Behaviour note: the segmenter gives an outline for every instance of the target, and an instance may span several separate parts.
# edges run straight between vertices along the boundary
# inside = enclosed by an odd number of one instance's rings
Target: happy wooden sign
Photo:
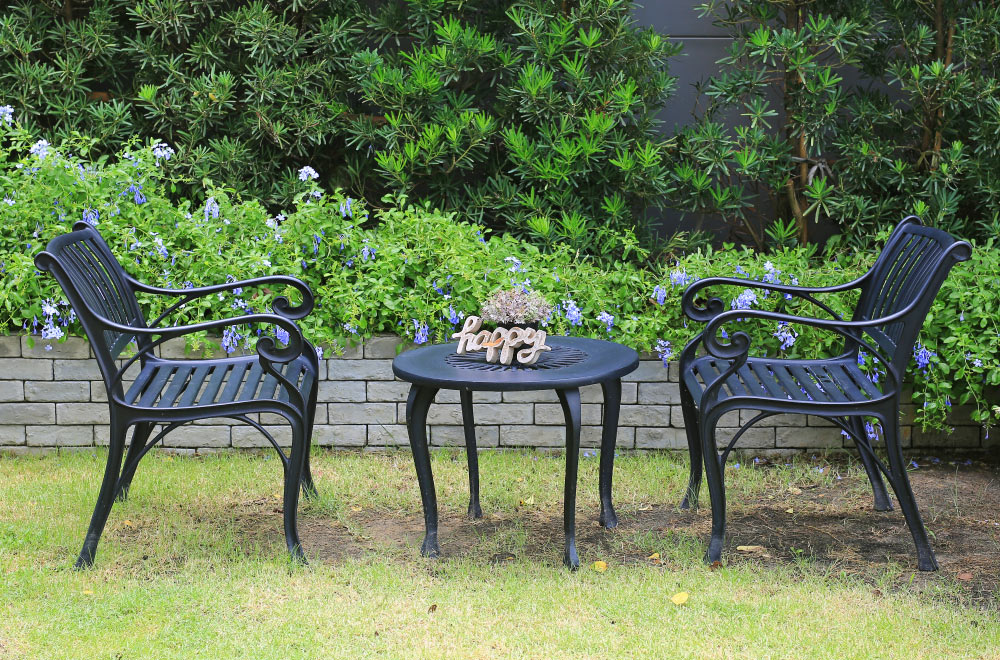
[[[542,352],[551,350],[550,346],[545,345],[547,332],[530,328],[513,327],[509,329],[481,330],[482,318],[475,316],[466,317],[462,330],[451,336],[459,341],[456,352],[461,355],[470,352],[486,350],[486,362],[510,365],[516,357],[518,363],[522,365],[531,365],[535,363]]]

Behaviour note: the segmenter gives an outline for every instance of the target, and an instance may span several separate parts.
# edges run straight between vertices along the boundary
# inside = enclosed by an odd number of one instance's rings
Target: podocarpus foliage
[[[968,237],[987,238],[1000,232],[1000,41],[1000,3],[953,0],[841,0],[819,3],[808,0],[711,0],[700,8],[733,33],[734,42],[721,73],[702,88],[710,104],[699,122],[678,135],[680,161],[673,171],[679,182],[678,204],[693,211],[722,213],[738,236],[759,246],[807,240],[818,222],[835,222],[853,244],[866,244],[880,230],[912,212],[934,225]],[[737,113],[741,118],[733,129],[726,128],[723,118]],[[860,80],[844,81],[852,70]]]
[[[98,162],[79,156],[88,146],[82,139],[50,146],[21,128],[0,109],[0,275],[0,332],[26,332],[46,343],[80,330],[52,277],[39,277],[32,258],[52,238],[82,219],[96,224],[125,268],[141,281],[177,289],[272,274],[296,274],[316,293],[317,310],[302,322],[305,336],[329,348],[380,332],[394,332],[420,343],[447,340],[494,290],[512,287],[538,292],[553,308],[541,326],[549,333],[603,337],[659,354],[665,362],[702,327],[681,317],[680,297],[695,278],[724,275],[776,283],[822,286],[853,280],[872,264],[873,253],[829,250],[818,260],[815,246],[781,249],[767,255],[729,245],[690,253],[676,263],[596,265],[563,245],[547,252],[510,234],[490,236],[488,229],[448,214],[414,206],[377,211],[371,223],[365,205],[338,192],[325,193],[311,177],[282,213],[269,212],[258,200],[240,199],[220,187],[202,190],[193,201],[173,202],[169,197],[171,155],[155,142],[132,144],[116,158]],[[977,246],[970,262],[958,265],[944,284],[922,332],[912,371],[918,420],[945,426],[951,405],[970,404],[979,422],[998,421],[997,388],[1000,384],[1000,253],[992,241]],[[812,328],[746,321],[733,328],[750,332],[755,350],[794,358],[829,355],[843,346],[839,336]],[[232,290],[223,295],[200,298],[170,318],[180,324],[262,310],[270,299],[263,290]],[[715,292],[732,308],[778,309],[812,316],[814,306],[737,286]],[[251,348],[260,328],[239,328],[225,337],[225,349]],[[827,301],[842,315],[852,310],[852,296],[833,296]],[[154,296],[150,316],[156,316],[172,299]],[[878,374],[869,356],[865,366]]]
[[[255,196],[270,206],[288,202],[298,190],[297,173],[304,164],[315,168],[326,185],[339,185],[377,205],[386,193],[405,194],[496,227],[530,233],[545,245],[566,240],[576,249],[615,256],[629,251],[647,205],[660,203],[670,184],[653,118],[673,88],[666,60],[680,48],[650,29],[639,29],[630,18],[634,0],[459,0],[360,2],[356,0],[297,0],[293,2],[226,0],[0,1],[0,103],[16,105],[25,124],[54,143],[77,132],[94,138],[96,151],[113,154],[132,134],[160,137],[178,151],[171,172],[192,182],[206,179]]]

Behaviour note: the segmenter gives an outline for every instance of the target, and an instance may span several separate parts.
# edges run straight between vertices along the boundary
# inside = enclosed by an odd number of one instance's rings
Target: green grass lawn
[[[486,453],[481,456],[483,521],[465,521],[466,477],[464,454],[447,450],[433,455],[442,521],[442,560],[420,559],[420,499],[409,454],[320,453],[313,460],[321,497],[302,506],[301,529],[309,566],[291,565],[286,558],[280,524],[280,466],[273,457],[239,454],[193,459],[153,454],[141,465],[129,501],[115,506],[92,570],[73,571],[103,469],[102,452],[39,457],[0,457],[0,658],[80,659],[191,658],[776,658],[1000,658],[1000,622],[992,583],[972,589],[942,560],[943,570],[931,576],[914,574],[911,541],[898,513],[871,512],[863,472],[839,458],[799,459],[789,466],[728,470],[732,539],[725,565],[712,570],[701,562],[710,517],[705,492],[697,513],[676,511],[687,472],[686,462],[671,455],[621,456],[616,465],[615,497],[623,525],[610,533],[597,528],[597,459],[581,460],[578,520],[582,569],[572,574],[560,566],[563,458],[536,453]],[[951,522],[965,519],[960,498],[938,499],[927,490],[924,514],[936,541],[948,551]],[[862,551],[849,539],[864,533],[887,543]],[[982,557],[997,554],[996,535],[983,537]],[[738,553],[736,544],[760,544],[764,551]],[[684,591],[690,599],[680,607],[670,597]],[[942,470],[942,492],[950,492],[949,472]],[[608,563],[603,573],[594,568],[595,560]]]

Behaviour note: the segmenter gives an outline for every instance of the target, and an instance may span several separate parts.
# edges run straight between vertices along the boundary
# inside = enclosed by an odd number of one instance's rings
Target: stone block
[[[69,360],[57,359],[52,362],[54,370],[54,379],[60,381],[71,380],[75,381],[86,380],[101,380],[102,376],[96,360],[92,359],[82,360]],[[52,379],[51,373],[49,377],[30,377],[34,380],[45,380]]]
[[[800,426],[798,427],[780,427],[776,429],[776,448],[839,448],[843,446],[844,439],[838,427],[810,427]]]
[[[333,346],[324,344],[319,347],[322,351],[321,355],[326,359],[363,359],[363,344],[359,341],[353,345],[348,344],[341,346]]]
[[[2,358],[0,362],[0,380],[53,380],[53,361],[48,359],[20,358]]]
[[[509,391],[501,393],[504,403],[553,403],[558,404],[558,397],[554,389],[546,390]],[[598,402],[603,399],[599,385],[593,385],[581,389],[581,402],[583,398],[584,391],[593,392],[595,387]]]
[[[464,426],[450,426],[436,425],[431,427],[430,441],[433,446],[465,446]],[[480,426],[476,425],[476,444],[478,448],[489,447],[497,447],[499,443],[499,426]]]
[[[360,447],[366,445],[367,435],[367,427],[363,425],[346,425],[328,424],[314,427],[313,444],[324,447]]]
[[[619,425],[624,426],[649,427],[661,426],[665,427],[670,425],[670,406],[666,405],[622,405],[619,420]]]
[[[372,402],[405,402],[407,398],[411,385],[407,382],[399,381],[373,381],[367,383],[367,401]],[[458,398],[456,391],[455,396],[456,403]]]
[[[0,427],[0,446],[25,445],[25,426],[19,425],[2,424]]]
[[[21,356],[21,346],[20,337],[16,336],[0,336],[0,358],[16,358]]]
[[[30,446],[60,447],[67,446],[93,446],[94,440],[93,427],[88,425],[70,426],[60,426],[52,425],[36,426],[28,425],[26,429],[26,443]]]
[[[629,382],[668,382],[668,368],[664,367],[661,361],[657,360],[645,360],[641,361],[637,369],[631,373],[623,376],[622,380]]]
[[[9,446],[0,446],[0,454],[11,456],[41,456],[53,453],[57,451],[53,448],[47,447],[10,446]]]
[[[736,449],[752,449],[775,448],[775,429],[771,427],[750,427],[741,437],[736,445]],[[717,428],[716,433],[716,444],[721,449],[727,446],[738,429],[736,428]]]
[[[827,419],[820,417],[809,415],[807,418],[806,422],[808,426],[827,427],[835,427],[836,425],[832,422]]]
[[[21,381],[13,380],[5,381],[0,381],[0,402],[18,402],[24,400],[24,386]]]
[[[755,425],[763,426],[784,427],[804,427],[807,423],[806,416],[798,414],[780,414],[757,421]],[[739,425],[745,424],[762,411],[748,409],[740,409]]]
[[[24,397],[26,401],[55,402],[89,402],[91,392],[90,381],[25,381],[24,386]]]
[[[369,446],[392,446],[409,445],[409,440],[406,426],[402,424],[390,425],[380,425],[372,424],[367,427],[367,442]]]
[[[536,424],[551,425],[565,425],[565,417],[562,408],[560,404],[539,403],[534,405],[534,420]],[[602,422],[602,406],[598,404],[581,404],[581,415],[582,425],[600,425]],[[520,404],[529,406],[532,404]]]
[[[396,420],[396,404],[392,403],[330,403],[328,407],[328,417],[332,423],[344,425],[363,424],[393,424]]]
[[[638,384],[638,404],[658,405],[667,404],[677,404],[681,403],[679,386],[677,383],[661,382],[657,383],[643,382]]]
[[[484,425],[497,424],[531,424],[534,420],[534,412],[532,404],[477,404],[472,407],[475,423]],[[456,406],[459,410],[457,425],[461,424],[462,420],[460,412],[460,406]],[[431,406],[432,411],[435,406]]]
[[[408,342],[395,335],[379,335],[367,339],[364,343],[363,353],[365,359],[392,359],[398,354],[397,346],[400,352],[405,349]]]
[[[271,447],[270,443],[264,434],[252,427],[244,425],[242,426],[232,426],[231,431],[231,443],[234,448],[248,448]],[[264,426],[265,430],[272,435],[280,447],[291,447],[292,439],[291,427],[287,424],[282,426]]]
[[[581,430],[581,448],[600,448],[602,439],[603,427],[599,426],[583,426]],[[623,449],[630,449],[634,447],[635,439],[635,428],[630,426],[623,427],[619,426],[617,430],[616,437],[616,448]]]
[[[502,392],[490,391],[474,391],[472,397],[473,403],[501,403],[502,399]],[[458,390],[452,390],[440,390],[435,398],[435,403],[452,403],[456,404],[460,403],[460,394]],[[405,401],[406,395],[400,400]],[[370,382],[369,388],[372,386]]]
[[[320,382],[318,386],[318,402],[340,403],[345,402],[366,402],[366,383],[360,380],[350,381],[333,380]]]
[[[500,446],[511,447],[531,446],[536,447],[566,447],[565,428],[557,426],[523,425],[500,425]]]
[[[912,447],[957,448],[980,448],[980,426],[956,426],[950,432],[930,430],[926,431],[922,430],[918,427],[913,429],[912,436]]]
[[[0,403],[0,424],[54,424],[56,420],[54,404],[50,403]]]
[[[669,362],[668,371],[669,372],[668,379],[671,382],[680,382],[680,367],[679,362],[671,361],[673,362]]]
[[[635,449],[687,449],[687,434],[683,429],[659,427],[640,427],[635,429]]]
[[[91,357],[89,342],[85,338],[68,336],[62,341],[54,341],[44,340],[38,337],[21,336],[21,355],[25,358],[54,359],[58,358],[67,359],[87,359]],[[33,346],[29,346],[29,339],[33,339]]]
[[[110,424],[110,418],[109,406],[102,403],[56,403],[56,419],[58,424],[63,425],[90,424]]]
[[[185,448],[217,448],[230,446],[230,426],[198,426],[190,425],[177,428],[165,436],[162,442],[164,447]]]
[[[391,381],[395,379],[391,366],[393,360],[377,360],[373,359],[353,360],[334,359],[328,361],[328,379],[333,380],[351,381],[356,380],[386,380]]]

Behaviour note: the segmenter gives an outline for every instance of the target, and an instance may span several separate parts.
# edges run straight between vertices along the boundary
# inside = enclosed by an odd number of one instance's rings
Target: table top
[[[542,353],[534,365],[528,366],[513,364],[509,366],[486,363],[485,350],[461,355],[456,354],[457,342],[438,344],[413,349],[397,356],[393,362],[393,372],[398,378],[415,384],[445,389],[463,389],[501,391],[514,391],[575,388],[621,377],[635,370],[639,363],[639,355],[634,349],[612,342],[587,338],[548,336],[545,343],[553,349]]]

